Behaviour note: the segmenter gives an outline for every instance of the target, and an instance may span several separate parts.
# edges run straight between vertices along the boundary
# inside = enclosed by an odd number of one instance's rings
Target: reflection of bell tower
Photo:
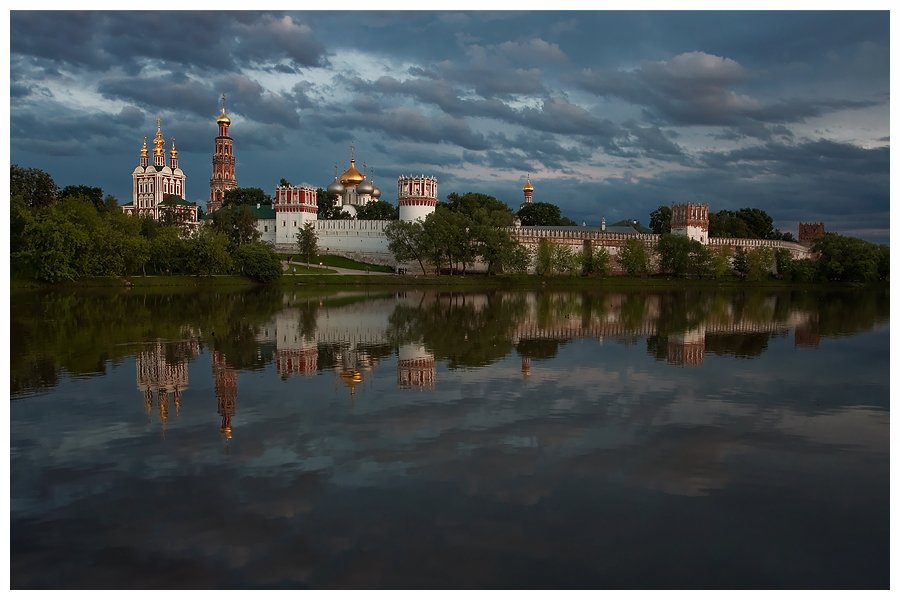
[[[215,392],[217,400],[217,412],[222,417],[221,432],[226,439],[231,439],[232,435],[231,419],[236,411],[236,371],[228,365],[224,354],[213,350],[212,357],[212,363],[215,386]]]
[[[421,344],[404,344],[398,348],[398,369],[397,382],[400,387],[430,387],[435,384],[436,372],[434,355]]]
[[[679,334],[673,334],[668,337],[667,354],[667,363],[674,364],[685,366],[697,366],[702,364],[704,359],[705,343],[705,327],[701,326],[702,327]]]
[[[526,357],[527,356],[522,356],[521,361],[521,372],[524,379],[529,377],[530,373],[530,358]]]

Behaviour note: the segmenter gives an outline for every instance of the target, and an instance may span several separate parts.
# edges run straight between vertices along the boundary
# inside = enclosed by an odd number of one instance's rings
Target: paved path
[[[332,273],[321,273],[324,275],[334,275],[338,274],[349,275],[395,275],[394,273],[349,269],[323,265],[322,269],[329,269],[336,272]],[[308,265],[304,262],[293,261],[288,265],[294,265],[306,267]],[[311,268],[318,265],[310,265]]]

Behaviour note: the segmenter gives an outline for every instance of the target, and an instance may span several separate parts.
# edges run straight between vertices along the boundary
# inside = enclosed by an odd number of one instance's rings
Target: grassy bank
[[[700,289],[818,289],[840,287],[860,287],[864,284],[809,283],[801,284],[778,280],[755,281],[731,280],[697,280],[656,277],[643,278],[622,276],[602,277],[590,277],[515,275],[488,276],[480,274],[458,275],[401,275],[385,274],[361,275],[337,274],[329,269],[308,269],[298,267],[297,274],[287,273],[271,285],[283,288],[311,287],[336,288],[355,288],[438,287],[448,289],[539,289],[544,288],[566,290],[593,289],[628,290]],[[96,277],[52,285],[23,279],[11,279],[11,290],[44,289],[76,290],[86,288],[150,289],[249,288],[262,285],[250,278],[226,275],[203,276],[169,276]]]

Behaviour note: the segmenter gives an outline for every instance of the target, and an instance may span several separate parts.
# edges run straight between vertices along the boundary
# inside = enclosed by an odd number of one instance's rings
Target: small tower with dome
[[[524,199],[522,204],[522,208],[523,207],[532,203],[534,188],[530,180],[530,173],[526,178],[526,182],[523,188]]]

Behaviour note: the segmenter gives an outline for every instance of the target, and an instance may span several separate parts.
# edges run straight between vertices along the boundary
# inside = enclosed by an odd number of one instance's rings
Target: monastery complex
[[[389,250],[384,228],[390,221],[356,219],[358,208],[372,202],[384,202],[381,191],[368,176],[358,170],[352,147],[349,167],[326,187],[326,193],[349,218],[341,220],[318,220],[317,189],[306,185],[276,186],[272,205],[255,206],[256,226],[262,241],[272,244],[277,251],[291,252],[297,249],[297,235],[308,222],[314,224],[319,248],[325,253],[342,255],[366,262],[410,268],[414,265],[399,265]],[[171,142],[167,164],[164,135],[158,118],[151,165],[146,137],[140,152],[140,162],[132,173],[133,185],[132,202],[122,206],[123,213],[159,219],[170,218],[190,232],[202,226],[203,220],[222,207],[225,192],[238,187],[235,170],[234,140],[229,133],[231,119],[226,113],[223,95],[221,112],[216,121],[218,134],[215,138],[206,217],[198,219],[198,205],[185,200],[185,173],[179,168],[174,136]],[[604,247],[613,258],[629,239],[639,239],[652,251],[661,236],[624,226],[607,227],[604,219],[599,227],[575,226],[521,226],[518,222],[508,230],[519,243],[534,251],[543,239],[578,251]],[[671,231],[713,248],[786,248],[795,259],[809,258],[811,242],[825,233],[823,223],[800,223],[799,242],[776,240],[709,237],[709,207],[706,203],[672,205]],[[400,221],[423,221],[435,211],[438,200],[438,180],[430,175],[404,175],[397,178],[397,200]],[[529,177],[522,189],[524,205],[533,202],[534,187]]]

